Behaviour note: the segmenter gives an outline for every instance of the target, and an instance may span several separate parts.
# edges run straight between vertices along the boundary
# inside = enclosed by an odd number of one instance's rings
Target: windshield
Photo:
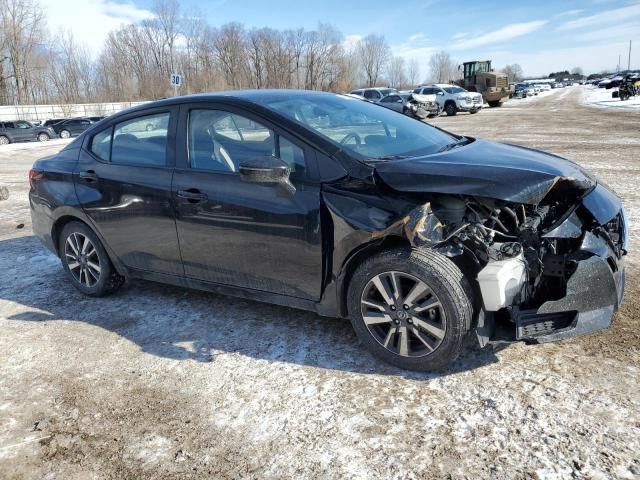
[[[446,92],[450,94],[461,93],[466,92],[466,90],[460,87],[456,86],[451,86],[453,87],[445,87],[443,88]]]
[[[383,160],[430,154],[440,151],[448,145],[456,141],[456,137],[392,110],[354,98],[338,95],[308,93],[302,96],[297,95],[286,98],[279,96],[271,98],[263,97],[257,101],[298,122],[323,136],[360,159],[378,159]]]
[[[379,89],[380,93],[384,96],[390,95],[391,94],[398,93],[398,90],[393,88],[387,88],[385,89]]]

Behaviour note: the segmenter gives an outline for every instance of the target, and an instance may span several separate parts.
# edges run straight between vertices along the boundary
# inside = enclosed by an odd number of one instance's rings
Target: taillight
[[[35,182],[40,179],[43,175],[41,171],[35,169],[31,169],[29,172],[29,180],[30,188],[33,189],[35,188]]]

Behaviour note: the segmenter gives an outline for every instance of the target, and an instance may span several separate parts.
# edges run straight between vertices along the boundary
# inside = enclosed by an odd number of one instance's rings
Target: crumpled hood
[[[482,196],[515,203],[538,204],[555,185],[562,182],[569,182],[573,188],[585,193],[596,185],[595,179],[577,164],[559,156],[528,148],[479,140],[475,140],[468,144],[441,153],[375,164],[375,172],[387,185],[396,190],[406,192],[425,192]]]

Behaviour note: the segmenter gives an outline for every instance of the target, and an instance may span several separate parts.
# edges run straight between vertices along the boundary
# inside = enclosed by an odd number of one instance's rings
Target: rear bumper
[[[58,254],[51,235],[54,221],[49,214],[50,210],[47,205],[42,202],[40,198],[35,195],[31,192],[29,195],[31,219],[32,219],[32,229],[34,234],[50,251],[56,255]]]

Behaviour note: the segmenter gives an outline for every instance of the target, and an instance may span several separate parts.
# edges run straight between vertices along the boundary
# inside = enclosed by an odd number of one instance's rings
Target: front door
[[[178,107],[166,107],[135,113],[123,118],[92,135],[87,137],[82,148],[76,174],[76,192],[84,210],[115,254],[127,267],[144,271],[180,275],[184,273],[180,256],[171,197],[171,182],[175,157],[175,124],[177,117]],[[151,121],[163,121],[166,128],[147,131],[145,126]]]
[[[313,300],[319,299],[322,276],[319,185],[312,180],[309,170],[314,152],[304,145],[293,141],[275,127],[246,112],[221,106],[202,107],[184,105],[181,109],[179,126],[177,163],[172,187],[177,211],[176,220],[182,257],[186,276],[201,280]],[[240,179],[239,167],[242,162],[272,155],[278,156],[292,168],[291,180],[296,192],[285,189],[281,184],[248,183]]]

